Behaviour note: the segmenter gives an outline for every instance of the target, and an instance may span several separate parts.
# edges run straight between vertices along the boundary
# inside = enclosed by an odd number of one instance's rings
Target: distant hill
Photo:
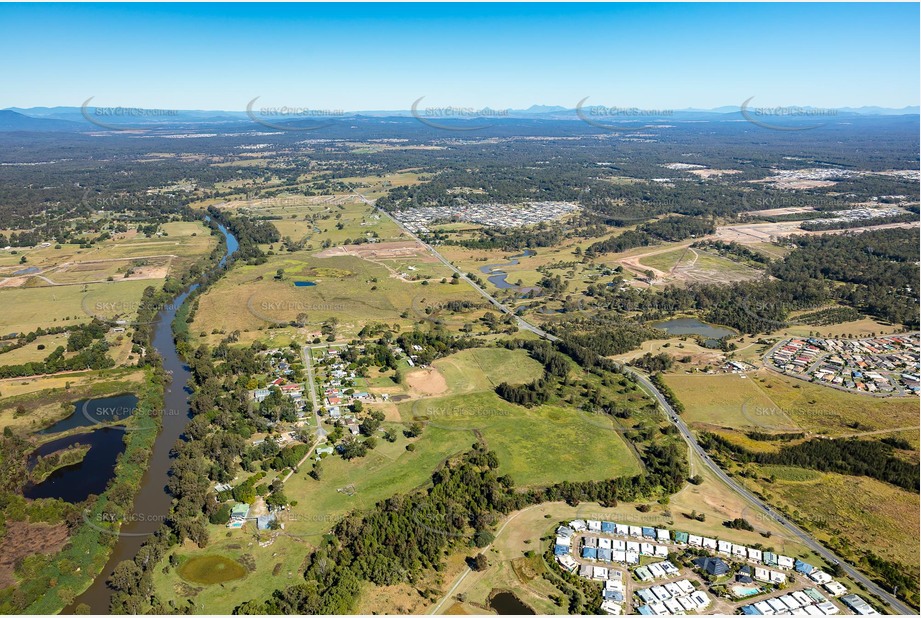
[[[35,132],[54,131],[60,132],[65,131],[80,131],[82,128],[79,123],[66,120],[47,118],[38,118],[19,113],[11,110],[0,110],[0,131],[8,132],[15,131],[31,131]]]

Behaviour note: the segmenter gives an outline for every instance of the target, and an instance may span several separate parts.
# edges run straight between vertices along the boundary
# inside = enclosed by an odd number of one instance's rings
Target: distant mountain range
[[[166,114],[129,113],[97,116],[94,108],[60,107],[9,108],[0,111],[0,131],[99,131],[107,127],[176,128],[192,125],[229,125],[252,121],[246,111],[208,110],[171,110]],[[586,105],[580,109],[549,105],[532,105],[526,109],[506,110],[481,109],[481,115],[503,119],[561,120],[596,119],[599,123],[659,121],[745,120],[738,105],[706,109],[690,108],[654,111],[625,106]],[[855,108],[847,107],[837,109],[825,117],[838,119],[849,116],[896,116],[921,114],[920,106],[909,106],[898,109],[873,106]],[[408,110],[365,110],[345,113],[338,117],[409,117],[414,112]],[[464,108],[466,113],[447,116],[437,121],[462,122],[478,117],[470,108]],[[786,117],[790,122],[805,121],[813,122],[822,116],[803,115]],[[756,105],[753,100],[749,113],[777,107]],[[272,121],[279,124],[298,120],[293,117],[282,117]],[[783,106],[800,110],[827,110],[808,106]],[[419,112],[435,121],[435,117],[427,115],[426,106],[420,102]],[[98,120],[99,124],[88,121],[87,116]]]

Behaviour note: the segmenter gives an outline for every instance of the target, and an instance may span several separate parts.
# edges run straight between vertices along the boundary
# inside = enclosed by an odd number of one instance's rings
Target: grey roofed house
[[[257,529],[262,530],[268,530],[270,526],[271,522],[276,521],[276,515],[273,513],[270,514],[257,516]]]
[[[598,547],[598,539],[595,537],[584,537],[583,541],[583,545],[587,547]]]
[[[579,571],[580,576],[587,578],[592,578],[594,571],[592,565],[582,564]]]
[[[718,576],[723,575],[729,572],[729,567],[721,558],[713,557],[702,557],[694,560],[694,564],[709,574]]]

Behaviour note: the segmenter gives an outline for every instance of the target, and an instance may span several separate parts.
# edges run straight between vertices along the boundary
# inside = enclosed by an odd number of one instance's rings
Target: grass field
[[[545,485],[559,480],[582,481],[639,473],[640,468],[632,453],[609,423],[606,428],[599,423],[608,422],[571,409],[547,405],[527,409],[507,403],[490,391],[420,400],[400,404],[400,414],[403,421],[424,420],[459,435],[458,445],[469,444],[477,433],[500,458],[500,472],[509,474],[519,485]]]
[[[130,320],[135,316],[143,290],[150,285],[159,285],[158,281],[138,280],[96,284],[31,288],[0,288],[0,303],[4,308],[0,320],[0,333],[24,333],[33,331],[41,326],[54,326],[88,322],[96,315],[111,317],[118,313]]]
[[[0,354],[0,364],[5,365],[15,365],[44,360],[47,356],[59,346],[66,347],[69,333],[58,333],[60,334],[44,335],[36,338],[33,342],[29,343],[22,347]],[[38,348],[42,345],[42,349]]]
[[[134,317],[143,290],[148,286],[160,287],[167,272],[174,272],[207,253],[217,241],[203,224],[198,222],[169,222],[161,227],[169,236],[146,238],[131,231],[99,243],[88,249],[80,249],[78,245],[62,245],[60,249],[46,247],[23,251],[29,261],[25,264],[18,264],[18,257],[0,252],[0,278],[8,276],[22,268],[36,267],[48,280],[65,285],[52,285],[40,277],[32,275],[19,287],[0,287],[0,304],[5,309],[0,316],[0,333],[29,332],[40,326],[54,326],[69,322],[78,323],[89,321],[94,315],[111,318],[117,315],[129,320]],[[139,268],[141,279],[124,279],[125,270],[142,262],[146,265]],[[99,283],[85,283],[89,281],[103,281]]]
[[[787,416],[783,408],[776,406],[770,397],[750,378],[743,378],[735,374],[692,374],[688,375],[665,375],[665,382],[675,392],[685,408],[682,418],[693,427],[715,426],[743,430],[784,430],[795,431],[799,429],[795,422]]]
[[[849,553],[865,548],[870,548],[883,558],[918,567],[917,543],[921,505],[918,495],[867,477],[857,477],[792,468],[783,471],[777,465],[758,468],[759,473],[766,475],[774,474],[777,479],[774,483],[759,482],[760,490],[770,496],[772,503],[785,506],[796,521],[800,521],[821,539],[837,549]]]
[[[917,398],[877,398],[848,393],[776,374],[767,370],[761,370],[756,375],[759,385],[780,410],[784,410],[796,423],[807,431],[829,435],[846,435],[863,432],[908,427],[919,427]],[[853,423],[859,423],[860,427],[855,429],[849,426]]]
[[[681,262],[686,260],[690,257],[685,247],[672,251],[650,255],[641,259],[641,264],[666,272],[671,270]]]
[[[682,417],[697,429],[720,427],[741,431],[757,430],[770,432],[799,431],[832,436],[844,436],[865,432],[918,426],[918,404],[915,398],[876,398],[844,392],[781,376],[764,368],[743,378],[733,374],[717,374],[665,375],[665,382],[674,390],[686,409]],[[852,423],[859,423],[859,427],[852,427]]]
[[[339,321],[338,332],[341,338],[352,338],[366,323],[375,321],[400,324],[405,328],[425,317],[424,308],[436,308],[451,300],[466,300],[479,303],[481,298],[468,286],[433,283],[429,285],[402,281],[392,276],[384,266],[350,255],[321,258],[305,251],[273,256],[267,263],[259,266],[242,265],[235,268],[202,296],[192,330],[207,333],[217,329],[227,332],[239,330],[250,335],[242,337],[240,341],[250,341],[260,336],[260,331],[274,324],[292,322],[301,313],[307,313],[307,325],[301,332],[309,336],[318,335],[322,323],[332,317]],[[317,284],[311,287],[294,287],[292,279],[307,278]],[[285,280],[278,281],[273,278],[279,268],[286,270]],[[466,320],[456,320],[458,327]]]
[[[474,348],[461,351],[435,361],[433,365],[445,378],[449,389],[447,394],[456,394],[490,390],[502,382],[517,384],[528,382],[541,376],[543,371],[542,366],[521,350],[510,350],[502,348]]]

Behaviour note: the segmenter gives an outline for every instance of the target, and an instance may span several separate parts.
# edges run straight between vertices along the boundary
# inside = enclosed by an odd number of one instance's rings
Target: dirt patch
[[[375,403],[368,406],[370,409],[381,411],[385,416],[385,421],[390,422],[400,422],[401,418],[397,406],[392,403]]]
[[[729,175],[741,173],[740,171],[736,170],[712,169],[696,169],[687,171],[703,179],[725,175]]]
[[[130,280],[145,279],[158,279],[165,278],[169,271],[169,263],[166,264],[135,267],[132,274],[126,278]]]
[[[796,214],[815,211],[815,209],[809,205],[804,207],[784,207],[765,209],[761,210],[749,211],[744,214],[752,216],[779,216],[791,214]]]
[[[383,259],[412,258],[422,258],[429,257],[434,260],[425,247],[415,241],[393,241],[395,242],[371,243],[356,245],[345,245],[326,249],[318,253],[315,257],[330,257],[350,255],[371,261]]]
[[[11,277],[0,280],[0,288],[11,288],[20,287],[25,284],[29,277],[18,276],[20,277]]]
[[[429,368],[417,370],[407,374],[405,378],[406,382],[414,393],[424,396],[428,396],[441,394],[447,391],[447,384],[445,378],[437,369],[431,367]]]
[[[23,558],[37,553],[52,554],[60,550],[68,540],[68,530],[64,524],[52,525],[41,523],[16,522],[8,521],[6,527],[6,532],[0,542],[0,589],[15,585],[17,581],[14,572],[15,565]]]

